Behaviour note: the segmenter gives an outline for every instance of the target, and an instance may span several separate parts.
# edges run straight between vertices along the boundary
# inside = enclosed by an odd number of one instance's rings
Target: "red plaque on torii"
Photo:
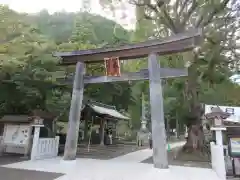
[[[104,58],[105,64],[106,76],[121,76],[121,71],[120,62],[118,57],[113,57],[109,58]]]

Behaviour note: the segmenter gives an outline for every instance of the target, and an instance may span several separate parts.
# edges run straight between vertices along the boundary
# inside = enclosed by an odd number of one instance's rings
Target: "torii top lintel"
[[[148,54],[153,53],[158,53],[159,55],[163,55],[175,53],[188,51],[192,49],[201,42],[202,38],[202,32],[200,29],[197,29],[177,34],[163,39],[151,40],[139,43],[126,45],[115,48],[99,48],[95,49],[83,50],[68,52],[58,52],[53,55],[62,58],[61,65],[73,65],[80,61],[87,63],[93,63],[97,62],[104,61],[104,58],[113,57],[119,57],[120,60],[124,60],[140,58],[148,56]]]

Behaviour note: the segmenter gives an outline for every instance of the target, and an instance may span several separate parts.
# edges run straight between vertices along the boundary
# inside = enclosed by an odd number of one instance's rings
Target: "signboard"
[[[28,125],[12,125],[8,124],[4,126],[6,126],[4,139],[3,140],[5,144],[24,145],[27,145],[28,141],[30,126]]]
[[[106,76],[121,76],[121,71],[119,58],[117,57],[113,57],[109,58],[104,58],[105,62]]]
[[[233,166],[234,175],[239,177],[240,175],[240,158],[233,158],[233,162],[234,160],[233,164],[234,168]]]
[[[227,108],[226,107],[225,112],[230,114],[233,115],[234,115],[234,108]]]
[[[240,159],[240,138],[230,138],[230,142],[229,140],[230,146],[230,153],[231,157],[239,157]]]
[[[107,128],[110,128],[115,129],[116,127],[116,123],[109,121],[107,124]]]

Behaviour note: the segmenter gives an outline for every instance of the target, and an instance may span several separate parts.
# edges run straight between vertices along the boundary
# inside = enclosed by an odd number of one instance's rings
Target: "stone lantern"
[[[218,107],[213,107],[210,113],[205,114],[205,116],[208,120],[209,119],[213,120],[213,126],[211,128],[212,131],[215,131],[216,135],[216,144],[221,145],[223,145],[223,140],[222,131],[225,131],[226,129],[226,127],[224,125],[223,120],[229,117],[231,115],[228,113],[224,112]]]

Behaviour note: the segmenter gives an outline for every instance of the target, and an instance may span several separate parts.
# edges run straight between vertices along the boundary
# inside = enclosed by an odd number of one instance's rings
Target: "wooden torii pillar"
[[[73,91],[70,111],[69,116],[69,122],[64,154],[64,160],[75,160],[76,156],[78,135],[79,127],[80,111],[82,104],[84,84],[122,81],[137,80],[144,80],[149,79],[150,91],[151,118],[152,128],[153,152],[153,157],[154,167],[162,169],[168,168],[168,163],[166,147],[166,136],[164,120],[163,100],[161,78],[165,78],[186,76],[188,71],[184,70],[165,68],[161,68],[158,62],[158,55],[165,55],[175,53],[188,51],[192,49],[201,42],[202,38],[201,37],[202,33],[201,30],[193,30],[185,33],[179,34],[160,40],[152,40],[141,43],[123,46],[116,48],[107,49],[103,48],[61,53],[56,53],[55,56],[62,58],[61,65],[72,65],[76,64],[76,72],[74,76]],[[121,60],[137,59],[138,58],[148,57],[148,68],[139,72],[122,74],[120,77],[99,76],[95,77],[84,76],[85,68],[84,63],[95,63],[103,61],[107,57],[117,57]],[[72,78],[70,78],[69,83],[72,83]]]

